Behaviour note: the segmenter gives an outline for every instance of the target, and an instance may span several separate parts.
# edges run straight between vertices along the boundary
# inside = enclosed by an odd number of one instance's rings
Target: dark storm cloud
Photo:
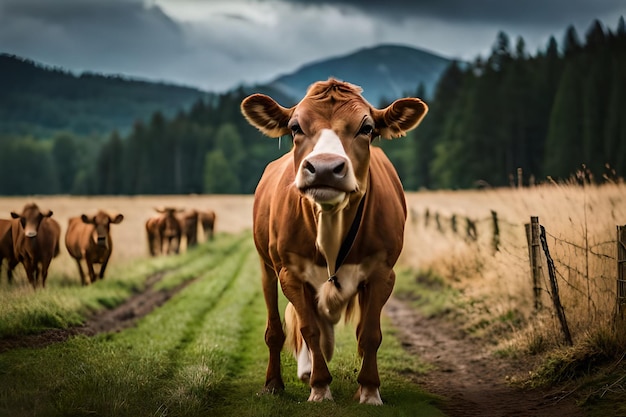
[[[117,67],[119,71],[132,71],[142,66],[159,63],[159,59],[153,52],[160,51],[174,52],[183,50],[184,41],[179,27],[157,7],[145,7],[141,1],[129,0],[111,0],[107,1],[85,0],[46,1],[24,0],[4,0],[0,8],[0,48],[3,52],[16,53],[40,60],[53,65],[62,65],[89,70],[99,70],[107,71]]]
[[[444,56],[471,59],[488,52],[500,29],[512,36],[523,36],[530,51],[545,47],[549,36],[554,35],[560,40],[566,27],[572,23],[582,32],[597,18],[614,28],[620,14],[626,15],[626,0],[290,0],[0,0],[0,52],[14,54],[49,65],[57,66],[77,72],[89,71],[107,74],[118,74],[197,86],[214,91],[222,91],[242,83],[263,82],[317,60],[346,54],[361,48],[386,43],[404,44],[432,51]]]
[[[575,21],[588,20],[617,12],[626,12],[626,4],[624,0],[463,0],[300,0],[285,0],[291,3],[312,6],[330,5],[350,7],[369,13],[396,18],[416,16],[434,18],[444,21],[460,21],[480,23],[493,23],[507,25],[542,25],[567,24]]]

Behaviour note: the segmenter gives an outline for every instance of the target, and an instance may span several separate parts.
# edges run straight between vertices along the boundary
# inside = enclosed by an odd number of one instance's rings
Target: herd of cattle
[[[11,212],[11,219],[0,219],[0,273],[4,259],[8,262],[7,274],[9,283],[13,283],[13,271],[20,262],[23,266],[28,280],[35,289],[41,281],[41,286],[45,287],[50,262],[60,253],[61,226],[52,218],[52,210],[42,211],[34,202],[25,205],[21,213]],[[70,218],[65,236],[65,245],[69,254],[77,263],[82,286],[103,279],[113,246],[110,231],[111,224],[120,224],[125,217],[121,214],[112,215],[103,210],[98,210],[96,214],[89,216],[85,214]],[[184,210],[173,208],[156,209],[157,213],[146,221],[146,229],[150,255],[179,253],[182,240],[186,239],[187,249],[198,244],[198,227],[202,227],[205,239],[210,240],[213,236],[216,216],[213,211]],[[83,270],[82,261],[87,265],[88,278]],[[95,272],[94,265],[100,265],[98,273]]]

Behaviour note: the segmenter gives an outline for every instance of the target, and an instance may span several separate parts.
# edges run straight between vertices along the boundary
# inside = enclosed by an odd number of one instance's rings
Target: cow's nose
[[[319,182],[323,183],[329,181],[331,186],[334,181],[342,179],[347,176],[348,166],[345,160],[342,156],[327,154],[320,154],[312,156],[304,161],[303,169],[310,175],[315,176],[315,182]]]
[[[29,231],[25,232],[25,235],[30,238],[36,237],[37,236],[37,232],[35,231]]]
[[[104,245],[106,242],[106,237],[104,237],[98,236],[97,241],[98,244],[100,245]]]

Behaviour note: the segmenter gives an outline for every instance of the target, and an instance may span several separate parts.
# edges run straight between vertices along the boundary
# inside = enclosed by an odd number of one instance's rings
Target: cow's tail
[[[299,319],[292,303],[288,303],[285,310],[285,346],[296,358],[302,347],[303,339],[299,329],[300,328]]]
[[[294,356],[298,361],[303,349],[308,349],[300,331],[300,320],[293,304],[288,303],[285,312],[285,346]],[[324,356],[327,361],[331,360],[333,356],[335,340],[334,335],[334,324],[327,321],[324,317],[320,317],[317,322],[320,333],[320,347]]]

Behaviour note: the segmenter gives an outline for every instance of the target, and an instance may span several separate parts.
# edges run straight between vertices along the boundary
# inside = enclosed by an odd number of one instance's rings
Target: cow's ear
[[[53,215],[53,211],[52,210],[48,210],[46,213],[42,213],[43,216],[46,217],[51,217]]]
[[[270,97],[262,94],[254,94],[243,100],[241,104],[241,111],[250,124],[254,126],[267,136],[276,138],[290,133],[288,126],[289,121],[291,116],[292,110],[281,106]]]
[[[83,214],[81,216],[81,220],[84,222],[82,223],[91,224],[93,223],[92,219],[90,219],[87,215]]]
[[[112,218],[112,223],[114,224],[118,224],[122,222],[124,218],[125,217],[121,214],[118,214],[113,220]]]
[[[20,215],[19,214],[15,212],[12,212],[10,213],[12,218],[16,219],[20,218]]]
[[[397,100],[383,110],[374,109],[373,114],[377,132],[382,138],[389,139],[405,136],[407,132],[418,126],[428,111],[428,106],[421,100],[417,98],[406,98]]]

